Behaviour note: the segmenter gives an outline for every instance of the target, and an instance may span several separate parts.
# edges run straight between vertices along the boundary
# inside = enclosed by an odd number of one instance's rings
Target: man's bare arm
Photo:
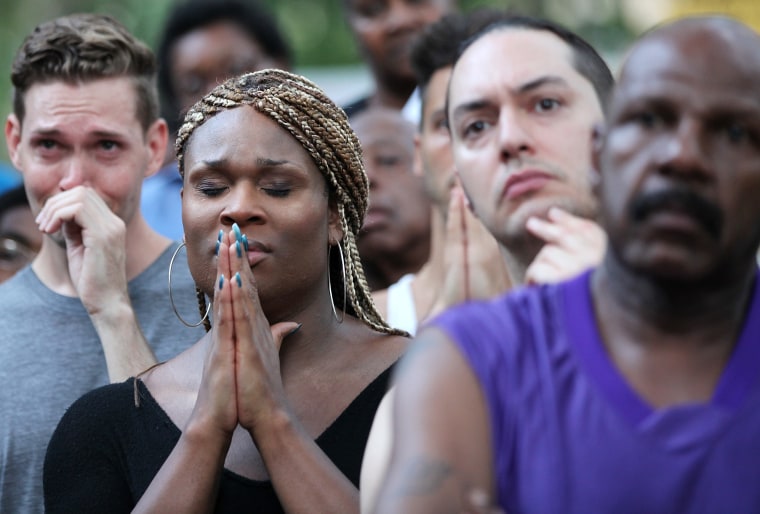
[[[461,513],[464,509],[469,495],[476,489],[486,491],[492,495],[494,489],[489,424],[485,400],[476,377],[459,351],[446,335],[434,328],[428,328],[419,334],[403,361],[395,380],[393,448],[389,468],[381,487],[375,512],[380,514],[399,513]]]

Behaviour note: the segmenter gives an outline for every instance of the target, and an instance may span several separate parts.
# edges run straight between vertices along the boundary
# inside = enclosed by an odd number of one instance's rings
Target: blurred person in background
[[[41,247],[42,241],[42,234],[38,228],[29,205],[23,183],[6,191],[0,195],[0,282],[4,282],[25,266],[31,262]]]
[[[162,115],[168,122],[172,142],[186,110],[214,87],[230,77],[267,68],[290,69],[292,62],[290,47],[278,28],[275,18],[256,0],[189,0],[175,4],[166,19],[157,53],[159,65],[158,82]],[[144,180],[141,209],[150,226],[162,234],[176,240],[181,240],[183,236],[180,192],[182,184],[174,157],[173,145],[169,145],[164,165],[158,173]]]
[[[416,78],[412,69],[410,56],[413,42],[423,29],[449,12],[456,10],[458,3],[454,0],[342,0],[347,23],[370,70],[374,81],[376,91],[343,107],[350,118],[361,111],[371,106],[381,106],[397,110],[401,110],[409,100],[416,86]]]
[[[384,289],[398,280],[419,270],[428,259],[430,251],[430,203],[424,191],[421,179],[413,171],[415,156],[414,140],[415,127],[396,110],[386,108],[372,107],[361,112],[351,119],[351,123],[361,143],[364,163],[370,185],[369,208],[358,239],[358,247],[369,285],[372,290]]]

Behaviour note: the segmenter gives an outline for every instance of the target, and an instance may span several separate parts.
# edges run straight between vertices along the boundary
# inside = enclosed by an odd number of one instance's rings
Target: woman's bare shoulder
[[[183,422],[192,410],[200,384],[206,348],[205,338],[171,359],[148,370],[138,377],[144,384],[155,400],[178,426],[184,426]]]
[[[357,361],[368,362],[374,367],[379,370],[383,370],[395,363],[403,354],[406,350],[411,341],[411,338],[403,335],[390,334],[382,333],[364,325],[357,330],[358,336],[354,339],[353,344],[347,345],[352,347],[352,351],[356,356]]]

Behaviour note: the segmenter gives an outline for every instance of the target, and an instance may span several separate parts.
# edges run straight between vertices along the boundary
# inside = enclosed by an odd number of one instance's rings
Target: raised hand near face
[[[281,413],[287,408],[280,370],[279,351],[284,338],[291,334],[301,326],[295,322],[281,322],[270,326],[262,310],[255,279],[247,258],[248,243],[235,223],[232,230],[227,236],[229,247],[230,277],[229,285],[233,310],[234,326],[236,394],[238,418],[238,423],[255,437],[257,432],[263,428],[261,424],[276,420],[276,414]]]
[[[214,325],[211,345],[206,358],[201,386],[193,415],[198,422],[229,439],[238,424],[253,434],[264,420],[271,420],[273,413],[285,407],[285,396],[280,373],[279,349],[283,339],[300,326],[294,322],[283,322],[270,326],[261,308],[255,281],[247,256],[247,241],[235,224],[233,230],[226,234],[220,231],[218,251],[217,280],[214,299]]]
[[[444,285],[436,303],[431,310],[430,317],[449,307],[469,300],[490,298],[506,291],[511,287],[511,282],[497,242],[469,208],[461,185],[457,184],[451,191],[447,218],[445,255],[446,277]]]
[[[129,301],[127,295],[125,228],[123,220],[114,213],[94,189],[84,186],[78,186],[57,194],[48,199],[38,215],[36,220],[41,231],[52,236],[60,244],[65,244],[71,280],[86,310],[92,315],[105,306],[113,305],[117,301]]]
[[[200,426],[201,432],[219,436],[228,445],[237,424],[237,404],[235,398],[236,387],[235,382],[235,339],[232,288],[229,280],[230,274],[230,265],[228,237],[220,229],[217,246],[217,276],[213,302],[214,322],[211,333],[212,341],[205,358],[202,378],[190,425]]]
[[[607,241],[606,235],[599,225],[593,221],[575,216],[555,206],[548,213],[548,221],[533,216],[527,222],[527,229],[546,243],[526,271],[526,283],[531,284],[554,283],[573,277],[588,268],[600,263],[605,252]]]

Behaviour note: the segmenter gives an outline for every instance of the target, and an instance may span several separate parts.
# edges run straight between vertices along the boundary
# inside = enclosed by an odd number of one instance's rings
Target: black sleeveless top
[[[141,399],[139,408],[135,407],[133,378],[125,382],[101,387],[87,394],[74,403],[60,422],[51,440],[45,462],[44,480],[46,512],[107,512],[111,513],[130,512],[170,454],[182,433],[156,402],[142,382],[138,381],[138,392]],[[376,410],[387,389],[392,365],[371,382],[317,439],[316,443],[348,479],[358,487],[363,453]],[[226,469],[222,474],[215,513],[283,513],[272,482],[251,480]]]

